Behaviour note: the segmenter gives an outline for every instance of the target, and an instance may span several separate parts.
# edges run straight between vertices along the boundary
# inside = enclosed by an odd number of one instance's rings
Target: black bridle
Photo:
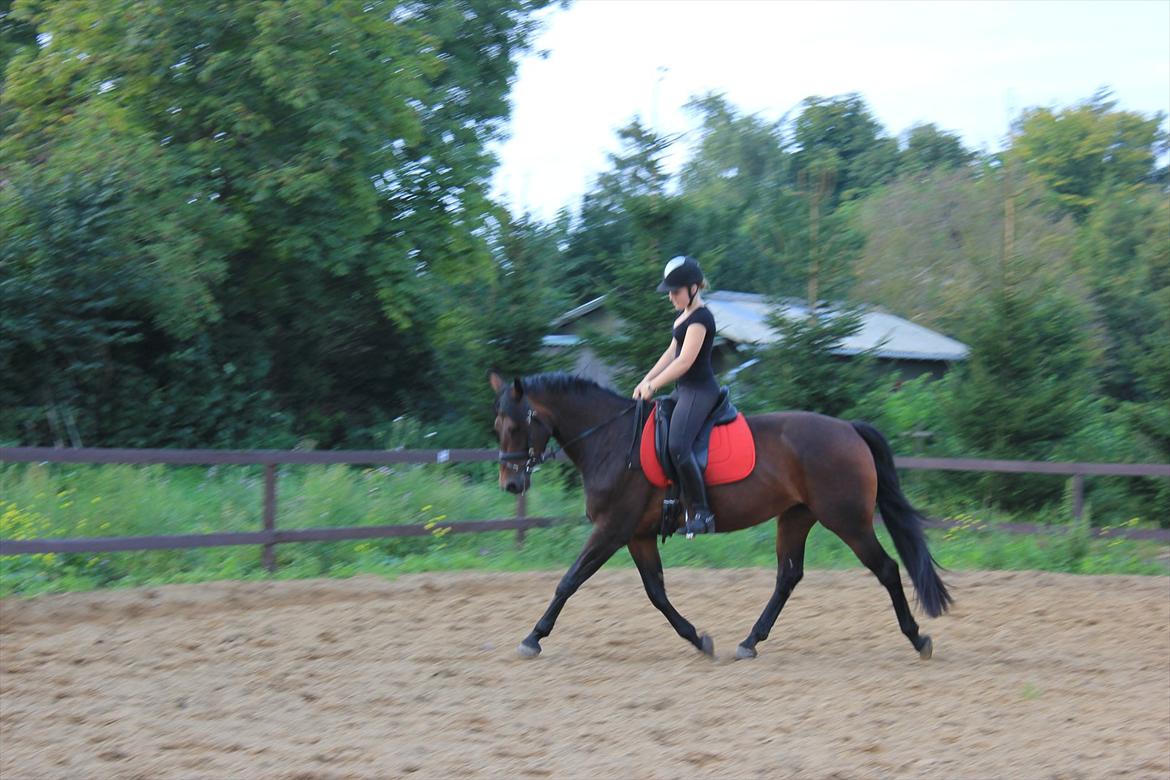
[[[548,451],[547,446],[549,439],[555,436],[555,430],[538,418],[530,406],[527,415],[526,448],[520,451],[498,451],[498,462],[513,473],[523,471],[527,477],[540,465],[553,459],[568,446],[581,440],[635,409],[641,409],[642,403],[640,399],[636,405],[627,407],[617,414],[587,429],[562,445],[559,450]],[[539,423],[549,434],[541,451],[537,453],[532,443],[531,431],[534,422]],[[637,428],[634,429],[635,441],[637,436]]]

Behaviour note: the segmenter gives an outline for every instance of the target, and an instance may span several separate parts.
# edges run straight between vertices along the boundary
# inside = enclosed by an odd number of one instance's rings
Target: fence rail
[[[514,530],[521,545],[527,530],[571,522],[580,518],[527,517],[525,495],[517,496],[516,514],[511,518],[452,521],[430,525],[386,525],[278,530],[277,525],[277,465],[369,465],[480,462],[496,460],[495,450],[455,449],[417,450],[355,450],[333,451],[116,449],[101,448],[0,448],[0,462],[148,465],[261,465],[265,467],[264,500],[261,531],[186,535],[8,540],[0,539],[0,555],[100,552],[247,545],[261,545],[264,568],[273,572],[276,567],[275,544],[432,535],[437,528],[456,533]],[[1170,464],[1064,463],[974,459],[896,457],[896,466],[904,469],[1020,473],[1060,475],[1073,477],[1073,519],[1080,520],[1084,510],[1084,476],[1170,477]],[[1108,531],[1096,528],[1097,535],[1109,534],[1170,542],[1170,529],[1127,529]],[[995,525],[997,529],[1019,533],[1035,533],[1051,527],[1031,525]],[[957,524],[948,521],[934,521],[930,524],[941,528]]]
[[[0,448],[0,462],[37,462],[142,465],[151,464],[192,465],[384,465],[397,463],[432,463],[494,461],[497,457],[497,451],[478,449],[358,450],[313,451],[290,450],[145,449],[20,447],[16,448]]]

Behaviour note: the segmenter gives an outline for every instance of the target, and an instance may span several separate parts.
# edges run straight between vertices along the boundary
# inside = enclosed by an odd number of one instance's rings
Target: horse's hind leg
[[[655,537],[643,537],[630,541],[627,547],[638,568],[645,590],[652,604],[660,610],[677,633],[706,655],[713,656],[713,641],[706,633],[700,636],[693,625],[678,612],[669,601],[666,594],[661,560]]]
[[[777,519],[777,578],[774,591],[767,605],[748,636],[737,648],[737,657],[743,659],[757,657],[756,644],[767,639],[772,628],[789,596],[803,576],[803,566],[806,538],[816,521],[805,506],[791,508]]]
[[[901,630],[924,659],[931,658],[932,644],[929,636],[919,635],[919,627],[913,616],[904,592],[897,562],[886,553],[874,532],[871,518],[866,518],[865,522],[855,522],[848,525],[841,523],[841,518],[851,515],[836,514],[830,522],[821,521],[829,528],[839,535],[854,552],[862,563],[873,573],[889,593]]]

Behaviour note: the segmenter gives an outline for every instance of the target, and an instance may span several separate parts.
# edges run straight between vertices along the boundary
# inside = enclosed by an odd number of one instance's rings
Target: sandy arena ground
[[[667,584],[676,607],[715,638],[717,660],[704,659],[678,638],[646,598],[634,569],[605,569],[571,599],[539,659],[522,661],[514,650],[546,606],[560,573],[413,575],[389,583],[380,579],[189,585],[0,602],[0,776],[6,780],[76,778],[516,778],[1170,778],[1170,577],[1085,577],[1037,573],[950,573],[957,606],[948,618],[921,621],[934,642],[934,658],[923,663],[899,632],[884,589],[865,571],[809,571],[755,661],[733,661],[734,651],[769,597],[774,574],[766,570],[667,570]]]

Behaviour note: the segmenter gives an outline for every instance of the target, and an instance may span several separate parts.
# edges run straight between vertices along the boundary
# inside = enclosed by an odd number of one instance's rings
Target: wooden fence
[[[264,496],[261,531],[251,532],[122,537],[50,538],[0,541],[0,556],[28,554],[99,552],[246,545],[261,545],[264,568],[271,572],[276,568],[275,544],[431,535],[440,528],[453,533],[516,530],[518,544],[522,544],[526,530],[581,520],[577,518],[527,516],[525,496],[518,496],[514,516],[505,518],[451,521],[429,525],[384,525],[280,530],[277,526],[277,467],[283,465],[344,465],[433,464],[494,461],[498,454],[493,450],[450,449],[422,450],[275,451],[70,448],[0,448],[0,462],[72,463],[77,464],[259,465],[264,467]],[[964,471],[1062,475],[1073,477],[1073,520],[1081,520],[1084,504],[1084,477],[1093,476],[1170,477],[1170,464],[1060,463],[997,460],[896,457],[896,465],[903,469]],[[1111,534],[1170,542],[1170,529],[1121,529]],[[1010,532],[1034,533],[1052,530],[1052,526],[996,524],[994,528]],[[932,525],[946,527],[957,523],[932,520]]]

